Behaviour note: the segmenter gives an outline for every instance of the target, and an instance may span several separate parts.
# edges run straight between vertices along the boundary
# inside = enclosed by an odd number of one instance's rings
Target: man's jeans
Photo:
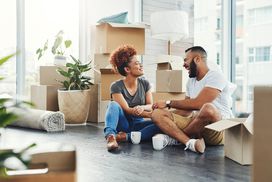
[[[128,139],[130,142],[130,132],[133,131],[140,131],[141,133],[141,141],[144,141],[151,140],[152,136],[153,136],[158,133],[162,133],[161,131],[151,120],[145,121],[144,118],[126,114],[118,103],[114,101],[111,101],[108,106],[107,109],[105,119],[105,124],[104,133],[106,137],[110,134],[116,135],[118,132],[122,131],[127,133],[128,135]]]

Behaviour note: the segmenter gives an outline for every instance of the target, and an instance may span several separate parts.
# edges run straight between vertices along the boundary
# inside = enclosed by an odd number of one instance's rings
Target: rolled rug
[[[12,112],[18,116],[18,119],[10,125],[36,129],[44,130],[48,132],[52,132],[63,131],[65,130],[65,123],[64,114],[60,112],[47,111],[35,109],[28,109],[30,108],[24,109],[16,108],[12,108],[7,111]]]

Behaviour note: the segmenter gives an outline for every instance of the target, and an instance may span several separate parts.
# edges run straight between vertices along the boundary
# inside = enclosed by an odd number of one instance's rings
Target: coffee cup
[[[137,131],[132,131],[131,134],[131,140],[133,144],[139,144],[141,140],[141,132]]]

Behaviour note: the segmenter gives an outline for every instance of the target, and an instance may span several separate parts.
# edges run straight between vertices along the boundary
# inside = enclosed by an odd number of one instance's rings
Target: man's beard
[[[191,62],[189,67],[190,71],[189,77],[191,78],[195,78],[197,75],[197,67],[194,61]]]

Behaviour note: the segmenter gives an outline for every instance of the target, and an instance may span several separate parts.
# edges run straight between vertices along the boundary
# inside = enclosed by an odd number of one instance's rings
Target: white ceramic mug
[[[152,137],[152,141],[153,147],[155,150],[161,150],[167,146],[167,140],[162,136],[160,135],[156,135]]]
[[[141,140],[141,132],[137,131],[132,131],[131,134],[131,140],[133,144],[139,144]]]

